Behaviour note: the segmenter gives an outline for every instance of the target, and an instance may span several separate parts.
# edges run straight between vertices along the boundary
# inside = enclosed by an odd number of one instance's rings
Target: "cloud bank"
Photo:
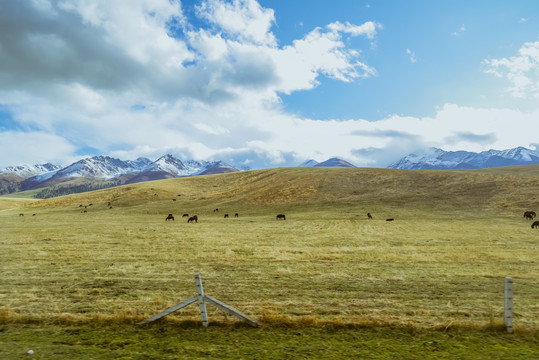
[[[205,0],[190,8],[179,0],[125,1],[91,0],[35,0],[24,2],[0,0],[0,110],[11,126],[0,123],[0,166],[47,161],[66,163],[83,155],[106,154],[130,160],[142,155],[153,158],[168,152],[187,159],[223,160],[239,167],[259,168],[296,165],[308,159],[322,161],[333,156],[342,157],[360,166],[384,166],[421,146],[436,146],[451,149],[483,150],[533,144],[530,128],[538,114],[499,109],[477,109],[450,104],[442,106],[433,117],[392,116],[372,122],[360,119],[308,119],[286,112],[281,104],[283,95],[314,89],[327,78],[345,83],[378,76],[377,70],[365,61],[363,54],[384,27],[374,20],[358,24],[336,21],[313,28],[287,45],[281,45],[272,30],[277,21],[273,10],[265,8],[253,0]],[[516,90],[537,96],[537,85],[531,81],[525,84],[517,77],[537,75],[537,42],[525,45],[515,58],[488,61],[491,71],[512,81]],[[364,39],[365,49],[350,48],[351,38]],[[523,66],[520,57],[526,57],[532,65]]]

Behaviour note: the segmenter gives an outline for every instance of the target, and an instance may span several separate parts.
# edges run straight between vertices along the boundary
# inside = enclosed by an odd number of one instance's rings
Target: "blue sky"
[[[500,1],[455,1],[259,0],[134,0],[130,1],[82,0],[29,0],[24,2],[0,1],[0,166],[52,162],[66,165],[84,156],[107,155],[129,160],[141,156],[154,159],[168,152],[183,159],[222,160],[241,168],[291,167],[311,158],[321,162],[336,155],[359,166],[384,167],[403,156],[432,146],[450,150],[478,151],[516,147],[535,148],[539,126],[539,2],[534,0]]]

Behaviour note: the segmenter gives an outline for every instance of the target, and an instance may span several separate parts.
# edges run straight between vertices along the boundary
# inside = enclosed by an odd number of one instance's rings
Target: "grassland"
[[[1,285],[0,293],[0,355],[4,358],[19,358],[28,349],[37,347],[36,358],[49,358],[59,354],[73,358],[341,358],[354,357],[377,358],[534,358],[539,350],[538,329],[539,230],[534,231],[522,216],[524,210],[539,210],[539,166],[528,166],[474,171],[416,171],[320,168],[266,170],[150,182],[39,201],[0,198]],[[135,323],[196,294],[192,275],[202,273],[206,292],[263,323],[260,329],[248,328],[210,306],[210,328],[201,329],[197,305],[191,305],[147,327]],[[515,282],[515,334],[505,334],[503,326],[503,277],[512,276]],[[188,225],[183,213],[197,214],[200,222]],[[287,221],[276,221],[277,213],[286,213]],[[175,215],[177,221],[163,221],[169,212]],[[374,220],[367,220],[366,212],[373,213]]]

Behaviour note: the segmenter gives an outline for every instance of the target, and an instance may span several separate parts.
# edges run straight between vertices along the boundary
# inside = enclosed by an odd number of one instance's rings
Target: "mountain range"
[[[48,193],[40,196],[56,196],[76,192],[95,190],[100,188],[147,181],[171,178],[225,173],[239,171],[234,167],[221,161],[197,161],[191,160],[183,162],[174,156],[167,154],[154,161],[142,157],[135,160],[129,160],[125,161],[107,156],[97,156],[80,160],[66,167],[51,164],[11,166],[0,170],[0,194],[12,193],[20,191],[45,188],[49,189]],[[435,148],[431,148],[423,152],[410,154],[389,165],[388,168],[421,170],[472,169],[517,165],[539,164],[539,151],[527,149],[523,147],[504,150],[490,150],[478,153],[463,151],[446,151]],[[297,166],[306,167],[356,167],[351,163],[339,158],[332,158],[320,163],[314,160],[309,160]],[[61,192],[57,192],[59,186],[64,188]],[[85,181],[85,186],[80,185],[81,181]],[[49,191],[56,187],[56,191]]]
[[[476,169],[509,166],[539,164],[539,151],[535,150],[531,150],[523,147],[518,147],[513,149],[503,150],[492,150],[484,151],[479,153],[463,151],[446,151],[436,148],[431,148],[423,152],[410,154],[389,165],[388,168],[403,169],[425,170]]]
[[[82,189],[93,189],[146,181],[189,176],[216,174],[239,171],[237,169],[221,161],[198,161],[190,160],[185,163],[171,155],[167,154],[154,161],[144,158],[139,158],[133,161],[129,160],[125,161],[107,156],[97,156],[80,160],[66,167],[51,164],[11,166],[0,170],[0,194],[43,188],[71,182],[82,179],[95,184]]]

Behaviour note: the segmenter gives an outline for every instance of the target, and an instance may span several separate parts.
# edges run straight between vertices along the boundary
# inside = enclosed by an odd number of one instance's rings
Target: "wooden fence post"
[[[198,300],[203,326],[207,327],[209,323],[207,311],[206,302],[218,308],[228,314],[236,317],[241,320],[246,322],[255,327],[259,327],[260,325],[257,321],[249,317],[238,310],[208,295],[204,294],[201,275],[198,273],[195,274],[195,280],[197,295],[174,306],[169,308],[158,314],[139,322],[139,324],[145,324],[157,320]]]
[[[195,280],[197,292],[197,296],[199,304],[202,322],[204,327],[207,327],[209,322],[208,319],[207,310],[205,300],[204,292],[200,273],[196,273],[195,276]]]
[[[504,323],[506,327],[508,333],[513,333],[513,279],[510,277],[505,277],[505,295],[504,318]]]

